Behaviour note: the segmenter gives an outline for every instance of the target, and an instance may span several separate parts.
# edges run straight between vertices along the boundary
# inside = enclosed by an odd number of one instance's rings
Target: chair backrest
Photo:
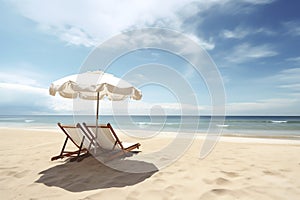
[[[97,142],[100,146],[101,148],[109,150],[116,149],[121,149],[122,147],[122,145],[120,145],[120,142],[116,135],[112,131],[112,129],[110,125],[109,124],[105,125],[98,125],[98,133],[97,131],[97,127],[95,126],[89,126],[84,123],[83,124],[87,130],[94,134],[95,138]]]
[[[87,137],[86,139],[86,134],[84,133],[82,129],[76,126],[70,125],[63,125],[60,123],[58,123],[58,125],[62,130],[76,146],[79,148],[83,139],[83,137],[85,138],[83,144],[84,147],[88,147],[90,144],[90,142]]]

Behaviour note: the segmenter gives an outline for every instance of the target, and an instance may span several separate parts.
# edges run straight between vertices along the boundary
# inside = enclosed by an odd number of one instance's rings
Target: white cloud
[[[14,1],[14,5],[18,8],[22,15],[38,23],[41,29],[49,33],[55,34],[61,39],[69,43],[77,45],[93,46],[97,43],[122,31],[137,27],[162,26],[172,28],[179,30],[182,23],[176,14],[176,12],[191,0],[157,1],[159,0],[149,1],[122,1],[118,0],[108,1],[46,1],[41,2],[27,0],[29,1]]]
[[[269,4],[274,2],[276,0],[242,0],[246,3],[255,4],[255,5],[264,4]]]
[[[0,74],[0,94],[1,92],[0,105],[2,110],[2,114],[33,114],[54,113],[58,112],[61,113],[68,112],[72,111],[72,102],[62,98],[57,98],[50,96],[48,88],[43,87],[39,80],[45,77],[33,71],[28,71],[22,67],[27,66],[33,67],[28,64],[16,64],[15,70],[10,69],[9,67],[5,67],[6,72],[2,70]],[[22,109],[19,110],[21,105]]]
[[[278,87],[282,88],[286,88],[287,89],[300,91],[300,83],[295,83],[297,84],[293,84],[281,85]]]
[[[300,94],[300,68],[288,68],[290,69],[285,69],[281,71],[277,74],[268,78],[267,80],[271,81],[277,84],[277,87],[281,89],[289,95],[287,96],[294,96],[290,98],[295,98],[295,94]]]
[[[72,114],[95,114],[96,101],[83,100],[79,99],[67,99],[63,98],[58,94],[55,96],[50,96],[48,88],[38,87],[30,84],[36,81],[30,81],[23,83],[18,83],[6,81],[7,82],[0,82],[0,89],[1,95],[0,102],[1,108],[5,107],[8,109],[2,112],[6,114]],[[149,103],[142,101],[138,101],[130,100],[118,102],[112,102],[108,100],[104,100],[100,102],[100,114],[123,114],[148,115],[152,114],[154,115],[163,114],[169,115],[190,114],[188,115],[197,114],[201,111],[205,108],[197,105],[192,105],[176,103]],[[24,109],[20,112],[15,108],[21,105]],[[23,76],[24,81],[28,79]]]
[[[0,83],[11,83],[28,85],[33,86],[41,86],[40,80],[44,80],[46,77],[43,75],[32,70],[37,67],[32,65],[32,64],[25,62],[15,62],[17,63],[9,64],[1,64],[0,67]]]
[[[277,91],[276,96],[280,95],[283,98],[279,99],[275,99],[271,102],[265,101],[268,103],[270,103],[270,105],[266,105],[266,108],[269,108],[271,113],[272,108],[274,112],[278,112],[274,114],[278,114],[282,113],[286,114],[288,113],[291,115],[299,115],[300,113],[300,106],[299,108],[300,102],[300,68],[288,68],[290,69],[285,69],[280,71],[276,74],[269,77],[265,77],[263,81],[268,84],[272,83],[272,84],[276,89],[277,87],[276,93]],[[264,102],[258,102],[262,105],[263,105]]]
[[[295,57],[287,58],[286,60],[295,64],[300,64],[300,55],[299,57]]]
[[[28,85],[21,84],[9,83],[0,83],[0,87],[1,89],[10,90],[16,93],[21,92],[30,93],[45,94],[47,90],[43,88],[35,87]]]
[[[70,44],[79,45],[83,44],[83,45],[87,47],[96,46],[97,42],[96,40],[91,37],[86,33],[78,28],[73,27],[68,30],[64,31],[61,31],[60,35],[59,33],[58,36],[59,36],[61,40],[66,41]]]
[[[5,72],[1,72],[0,75],[0,81],[4,83],[14,83],[19,84],[32,85],[36,85],[38,84],[37,80],[36,80],[31,77],[25,77],[24,75],[15,73]]]
[[[300,104],[300,100],[298,99],[292,98],[294,99],[288,98],[275,98],[273,99],[266,99],[260,100],[253,102],[248,102],[230,103],[226,106],[227,114],[232,115],[299,115],[300,113],[300,108],[298,105]]]
[[[278,53],[273,49],[271,45],[265,44],[264,45],[252,46],[252,45],[248,43],[244,43],[240,45],[234,47],[233,51],[230,55],[226,57],[227,60],[234,63],[242,63],[250,61],[261,58],[270,57],[278,55]]]
[[[226,107],[227,111],[227,114],[232,115],[300,115],[300,68],[291,68],[289,69],[285,69],[280,71],[276,74],[269,77],[264,77],[263,80],[259,81],[259,85],[269,85],[270,83],[275,90],[277,86],[277,89],[273,95],[277,97],[271,98],[261,99],[254,101],[238,102],[228,103]]]
[[[3,114],[41,114],[45,113],[47,114],[51,113],[70,114],[73,108],[72,100],[60,98],[56,98],[49,95],[49,92],[47,88],[45,88],[28,85],[13,83],[0,83],[0,88],[1,96],[0,103],[1,107],[8,110],[2,111]],[[21,106],[25,109],[18,110]]]
[[[290,35],[295,36],[300,36],[300,22],[298,21],[287,21],[289,22],[284,22],[283,24],[286,29],[287,29],[287,33]]]
[[[151,103],[143,101],[135,101],[133,100],[117,102],[105,101],[105,100],[100,102],[100,113],[107,115],[112,115],[110,114],[119,115],[125,114],[136,115],[179,115],[183,114],[188,115],[199,115],[199,113],[207,109],[206,108],[205,106],[194,105],[175,103]],[[91,102],[83,102],[87,104]]]
[[[239,26],[232,30],[224,30],[221,32],[221,36],[225,38],[237,39],[241,39],[246,37],[247,36],[257,34],[273,35],[276,33],[270,30],[265,28],[261,28],[255,29],[247,27]]]
[[[208,38],[210,39],[207,41],[201,38],[194,36],[196,35],[190,34],[186,34],[186,36],[187,36],[192,40],[198,44],[200,44],[203,48],[207,50],[211,50],[215,48],[215,43],[214,43],[212,38]]]
[[[248,35],[249,35],[250,32],[248,30],[242,29],[238,27],[237,28],[231,31],[230,30],[226,30],[222,31],[222,36],[225,38],[230,38],[239,39],[243,38]]]
[[[48,94],[48,89],[44,88],[21,84],[11,83],[0,83],[0,90],[1,94],[0,104],[9,107],[9,109],[14,109],[14,107],[20,105],[28,108],[26,114],[56,113],[61,114],[72,114],[76,109],[75,114],[79,111],[86,111],[82,113],[95,114],[95,101],[90,101],[82,100],[83,104],[72,104],[75,102],[71,99],[64,99],[58,95],[54,97]],[[117,114],[148,115],[152,114],[171,115],[175,115],[182,114],[183,109],[185,114],[195,115],[199,114],[210,114],[212,107],[205,105],[201,106],[175,103],[149,103],[142,101],[137,101],[131,100],[119,102],[113,102],[106,100],[100,102],[100,113],[105,115],[110,114]],[[252,102],[246,102],[230,103],[226,105],[226,113],[230,115],[300,115],[300,107],[298,106],[300,103],[299,97],[300,93],[294,93],[294,98],[281,98],[265,99]],[[300,68],[294,68],[281,71],[279,74],[273,77],[280,82],[293,82],[298,80],[298,84],[294,83],[289,85],[280,85],[284,89],[292,89],[299,88],[299,80]],[[37,106],[39,109],[35,110]]]
[[[196,1],[190,0],[169,0],[163,1],[159,0],[143,1],[130,0],[128,1],[117,0],[107,1],[95,1],[91,0],[85,1],[74,1],[68,0],[64,1],[54,0],[41,2],[32,0],[17,1],[13,0],[12,3],[23,16],[37,23],[39,28],[46,33],[55,35],[62,40],[69,44],[82,45],[89,47],[94,46],[115,35],[123,31],[135,28],[148,27],[158,27],[174,29],[195,36],[195,32],[200,31],[189,27],[185,20],[197,15],[197,23],[201,23],[204,18],[198,14],[212,8],[217,5],[230,10],[231,6],[223,7],[225,5],[238,5],[242,4],[253,5],[268,4],[274,2],[271,0],[245,0],[238,2],[231,0],[200,0]],[[214,45],[211,40],[207,41],[203,38],[197,37],[200,43],[207,49],[213,49]]]
[[[280,83],[295,83],[300,82],[300,68],[288,68],[290,69],[285,69],[281,71],[276,75],[271,77],[271,79]]]

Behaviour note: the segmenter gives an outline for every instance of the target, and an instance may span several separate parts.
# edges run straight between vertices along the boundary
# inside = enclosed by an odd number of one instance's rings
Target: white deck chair
[[[51,161],[64,158],[65,157],[75,157],[75,159],[76,159],[85,154],[88,154],[88,149],[85,147],[90,146],[89,140],[90,141],[85,135],[87,134],[82,132],[85,130],[81,130],[79,127],[72,125],[63,125],[60,123],[57,124],[66,136],[66,138],[65,140],[62,148],[60,154],[51,158]],[[68,140],[70,140],[78,149],[79,150],[71,151],[65,150]]]
[[[83,126],[86,130],[89,135],[93,137],[99,147],[105,150],[111,151],[122,152],[122,154],[118,153],[117,155],[121,155],[125,153],[129,152],[135,149],[139,149],[140,145],[139,143],[131,143],[121,142],[111,125],[109,123],[106,125],[98,125],[98,134],[96,138],[96,126],[92,126],[84,124],[83,122]],[[115,157],[117,156],[112,156]]]

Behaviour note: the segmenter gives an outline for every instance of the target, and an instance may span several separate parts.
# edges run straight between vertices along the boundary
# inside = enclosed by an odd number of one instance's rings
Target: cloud
[[[56,98],[49,95],[48,88],[44,88],[27,85],[22,84],[10,83],[0,83],[0,88],[1,96],[0,103],[2,110],[2,114],[52,114],[56,113],[65,114],[71,114],[73,109],[73,105],[71,100],[67,99],[60,98]]]
[[[32,70],[37,67],[31,64],[32,63],[22,62],[15,62],[17,63],[9,64],[0,64],[0,83],[12,83],[28,85],[33,86],[41,86],[41,80],[43,80],[46,78],[45,76]]]
[[[152,103],[144,101],[143,100],[139,101],[131,100],[127,99],[123,101],[110,101],[106,99],[100,101],[100,108],[99,112],[102,115],[198,115],[203,112],[209,113],[207,110],[210,108],[208,107],[196,105],[184,104],[174,102],[164,103]],[[71,106],[69,111],[74,111],[75,114],[94,115],[96,114],[96,101],[78,99],[76,100],[71,100],[68,102]]]
[[[3,83],[14,83],[18,84],[33,85],[37,85],[38,83],[38,81],[31,77],[25,77],[24,75],[15,73],[5,72],[1,72],[0,75],[0,81]]]
[[[136,28],[147,27],[158,27],[174,29],[194,36],[198,35],[197,31],[194,27],[190,29],[191,26],[186,22],[189,18],[197,16],[197,23],[201,23],[205,17],[198,14],[213,8],[217,5],[230,10],[231,6],[223,7],[225,5],[251,5],[253,6],[272,3],[272,0],[245,0],[237,2],[233,0],[210,0],[212,1],[200,0],[196,1],[190,0],[170,0],[162,1],[158,0],[144,1],[137,1],[133,0],[125,1],[120,0],[104,1],[73,1],[69,0],[63,1],[55,0],[42,2],[31,0],[17,1],[13,0],[11,2],[21,15],[37,23],[41,31],[49,34],[53,34],[69,44],[76,45],[82,45],[88,47],[92,47],[117,34],[124,31]],[[206,39],[197,37],[200,43],[207,49],[213,49],[214,45],[211,40],[207,41]]]
[[[300,36],[300,22],[298,21],[286,21],[288,22],[284,22],[283,25],[285,27],[286,31],[289,35],[296,36]]]
[[[257,5],[269,4],[274,2],[276,0],[243,0],[243,2]]]
[[[300,68],[288,68],[290,69],[286,69],[282,70],[277,74],[269,78],[280,83],[295,83],[300,82],[300,78],[299,80],[300,74]]]
[[[135,103],[131,104],[130,107],[130,108],[132,112],[136,112],[136,108],[142,108],[141,109],[142,113],[158,115],[162,114],[171,115],[199,115],[199,111],[200,112],[206,109],[205,108],[204,106],[186,104],[174,103],[158,103],[160,104],[141,102],[136,102],[140,104],[138,105],[140,106],[136,107]]]
[[[179,30],[182,23],[181,19],[176,15],[177,11],[189,2],[185,0],[163,1],[153,0],[155,1],[122,1],[118,0],[108,1],[44,1],[43,3],[35,1],[12,1],[22,15],[38,23],[41,30],[54,34],[63,40],[71,44],[77,45],[92,46],[122,31],[137,27],[162,26],[172,28]],[[186,16],[180,16],[183,18]]]
[[[294,84],[282,85],[278,86],[281,88],[284,88],[292,90],[300,91],[300,83],[296,83]]]
[[[43,88],[35,87],[32,86],[13,83],[0,83],[0,87],[1,97],[0,101],[1,109],[2,114],[32,114],[39,110],[41,110],[43,106],[42,105],[45,99],[45,95],[47,92],[47,90]]]
[[[261,28],[255,29],[247,27],[246,27],[239,26],[232,30],[228,30],[226,29],[221,32],[221,36],[228,39],[242,39],[250,35],[258,34],[273,35],[276,33],[272,31],[265,28]]]
[[[21,84],[7,83],[0,83],[0,88],[3,89],[10,90],[16,92],[28,92],[32,93],[45,94],[46,90],[47,89],[36,87],[35,87],[28,85]]]
[[[290,69],[286,69],[282,70],[277,74],[268,78],[267,80],[271,81],[277,84],[277,87],[281,89],[289,95],[290,96],[294,96],[290,98],[294,98],[295,96],[295,94],[300,94],[300,78],[299,80],[300,74],[300,68],[288,68]]]
[[[77,99],[67,99],[63,98],[57,94],[56,96],[50,96],[48,88],[41,87],[30,85],[36,81],[24,76],[21,80],[30,80],[26,82],[10,80],[12,74],[6,73],[8,76],[4,82],[0,82],[0,90],[1,94],[0,103],[2,111],[2,114],[74,114],[95,114],[96,106],[96,101],[92,101]],[[183,104],[170,102],[171,103],[150,103],[142,101],[136,101],[130,100],[118,102],[112,102],[106,99],[100,102],[100,114],[121,114],[144,115],[148,115],[152,114],[156,115],[161,114],[171,115],[188,114],[197,114],[199,111],[204,109],[203,107],[196,105]]]
[[[261,99],[254,101],[238,102],[228,103],[226,107],[226,113],[230,115],[292,115],[300,115],[300,79],[300,68],[288,68],[280,71],[276,74],[269,77],[264,77],[263,80],[259,81],[259,85],[267,85],[271,84],[274,89],[275,93],[272,95],[277,97],[275,98],[269,98]]]
[[[86,111],[90,114],[95,114],[95,101],[83,101],[83,104],[77,104],[71,99],[64,99],[58,95],[54,97],[48,94],[48,88],[39,87],[28,85],[13,83],[0,83],[0,88],[1,96],[0,103],[2,112],[7,112],[4,114],[73,114],[74,110],[78,115],[79,111]],[[251,102],[242,102],[230,103],[226,105],[227,114],[232,115],[300,115],[300,109],[298,105],[300,104],[299,87],[300,68],[293,68],[280,71],[278,74],[271,78],[280,83],[282,89],[295,91],[289,97],[265,99]],[[152,103],[141,101],[135,101],[131,100],[119,102],[113,102],[105,100],[100,103],[100,113],[105,115],[110,114],[115,114],[148,115],[152,114],[173,115],[181,114],[183,109],[185,114],[195,115],[200,114],[211,114],[211,106],[205,105],[194,105],[174,103]],[[15,108],[23,109],[21,111]]]
[[[189,34],[185,34],[185,35],[198,44],[202,45],[200,46],[207,50],[211,50],[215,48],[215,44],[213,40],[213,38],[209,38],[209,40],[208,41],[198,37],[193,34],[187,33]]]
[[[287,68],[289,69],[284,69],[280,71],[276,74],[269,77],[265,77],[260,84],[268,84],[272,83],[273,88],[274,86],[274,91],[277,91],[274,95],[283,97],[281,98],[282,102],[280,104],[280,99],[278,100],[277,98],[277,105],[280,107],[276,108],[274,104],[270,104],[274,106],[275,107],[269,108],[274,110],[274,112],[278,110],[277,114],[280,114],[279,110],[283,112],[281,113],[289,113],[292,115],[298,115],[300,114],[300,110],[298,105],[300,104],[300,68]],[[285,107],[284,109],[281,107]]]
[[[34,114],[65,113],[63,112],[71,113],[72,109],[72,105],[68,100],[61,98],[56,99],[49,95],[48,89],[41,85],[39,79],[43,78],[43,76],[31,70],[30,72],[23,70],[14,70],[7,69],[7,71],[1,71],[0,76],[0,94],[1,92],[0,105],[2,114]]]
[[[267,44],[255,46],[250,45],[252,44],[246,43],[244,43],[234,47],[232,53],[228,56],[225,58],[229,61],[235,63],[242,63],[246,62],[251,61],[262,58],[271,57],[278,55],[278,53],[274,50],[272,46]]]
[[[294,57],[288,58],[285,60],[291,62],[295,64],[300,64],[300,55],[299,57]]]
[[[298,106],[300,102],[300,100],[295,98],[294,99],[288,98],[273,98],[269,99],[266,99],[260,100],[253,102],[246,102],[230,103],[226,106],[227,114],[232,115],[299,115],[300,113],[300,107]]]

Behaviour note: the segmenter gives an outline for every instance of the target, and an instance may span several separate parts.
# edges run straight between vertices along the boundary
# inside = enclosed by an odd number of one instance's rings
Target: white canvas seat
[[[96,137],[96,134],[97,130],[96,126],[90,126],[83,123],[83,126],[89,135],[92,135],[95,140],[97,144],[101,148],[110,151],[117,151],[125,153],[129,152],[135,149],[139,149],[140,145],[139,143],[135,143],[121,142],[111,125],[109,123],[106,125],[98,125],[98,133]]]

